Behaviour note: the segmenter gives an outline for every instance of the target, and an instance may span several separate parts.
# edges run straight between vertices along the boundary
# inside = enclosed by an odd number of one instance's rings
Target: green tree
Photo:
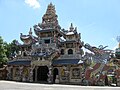
[[[7,50],[4,48],[4,43],[2,37],[0,35],[0,67],[3,67],[4,63],[5,65],[8,59],[6,55]]]
[[[17,54],[19,51],[19,46],[15,44],[17,43],[15,42],[19,42],[17,40],[13,40],[10,44],[10,48],[11,52],[12,53],[16,52]]]
[[[4,42],[4,49],[7,51],[5,52],[7,57],[8,59],[10,55],[10,49],[11,47],[9,46],[11,45],[6,42]]]
[[[5,42],[4,44],[4,48],[7,50],[6,53],[7,57],[9,58],[13,56],[17,53],[19,52],[19,47],[20,46],[16,45],[17,40],[13,40],[12,42],[8,44],[8,43]]]

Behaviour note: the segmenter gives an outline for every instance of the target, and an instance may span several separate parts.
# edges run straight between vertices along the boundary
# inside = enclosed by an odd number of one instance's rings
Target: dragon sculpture
[[[86,55],[84,57],[90,61],[92,60],[96,63],[95,64],[92,68],[86,68],[85,71],[85,79],[89,81],[93,81],[93,77],[94,79],[98,73],[99,75],[99,77],[97,77],[98,80],[101,74],[103,71],[104,66],[109,62],[110,54],[111,54],[111,50],[106,50],[104,49],[108,46],[103,47],[101,44],[98,48],[96,47],[94,47],[88,44],[85,44],[84,47],[92,52],[93,53],[86,53]]]

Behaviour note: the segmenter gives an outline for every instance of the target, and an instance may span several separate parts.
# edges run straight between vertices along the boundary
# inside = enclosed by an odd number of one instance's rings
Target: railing
[[[55,48],[56,46],[56,44],[54,43],[50,43],[52,44],[41,44],[33,45],[32,48]]]

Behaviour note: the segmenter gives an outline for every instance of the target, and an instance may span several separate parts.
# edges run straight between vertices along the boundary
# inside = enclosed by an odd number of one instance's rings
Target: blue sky
[[[29,28],[34,26],[36,24],[41,23],[43,14],[44,14],[49,3],[52,2],[55,6],[57,15],[58,15],[59,24],[61,25],[61,28],[69,29],[70,23],[73,23],[74,26],[77,27],[79,33],[81,33],[81,40],[94,46],[104,45],[104,46],[108,45],[110,49],[112,49],[117,46],[118,42],[117,44],[116,38],[119,34],[120,36],[120,0],[0,0],[0,37],[1,35],[5,42],[6,40],[8,43],[15,39],[18,39],[16,40],[20,41],[20,35],[21,31],[23,34],[28,34]]]

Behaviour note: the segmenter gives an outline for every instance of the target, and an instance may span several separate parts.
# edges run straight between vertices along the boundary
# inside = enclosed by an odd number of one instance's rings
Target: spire
[[[77,27],[75,27],[75,31],[77,31]]]
[[[32,35],[32,28],[30,28],[29,35]]]
[[[58,16],[56,14],[55,6],[51,3],[50,3],[47,8],[46,12],[43,16],[42,18],[42,22],[43,23],[39,24],[40,28],[44,29],[53,28],[60,28],[60,27],[58,23],[58,19],[57,21]]]
[[[52,3],[50,3],[47,8],[46,13],[47,14],[51,14],[55,15],[56,12],[55,7]]]
[[[70,31],[73,31],[74,29],[73,24],[71,22]]]

